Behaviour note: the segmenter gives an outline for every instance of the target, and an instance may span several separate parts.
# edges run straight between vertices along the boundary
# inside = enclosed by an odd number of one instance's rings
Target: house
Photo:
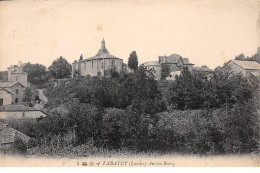
[[[159,61],[151,61],[143,63],[144,66],[154,70],[154,72],[153,72],[156,78],[154,79],[159,80],[161,79],[161,73],[162,67],[163,65],[167,65],[169,67],[170,71],[170,73],[172,77],[168,77],[165,79],[170,80],[174,80],[176,75],[179,75],[183,69],[184,68],[188,68],[189,71],[191,71],[194,64],[189,62],[189,59],[187,58],[183,58],[179,55],[177,54],[173,54],[169,56],[159,56]]]
[[[227,62],[224,67],[229,67],[233,73],[238,74],[240,74],[244,76],[245,77],[249,77],[251,72],[259,72],[260,70],[260,64],[254,61],[247,61],[235,60],[231,60]]]
[[[31,118],[33,118],[34,119],[44,117],[48,116],[47,115],[43,110],[30,107],[21,105],[6,105],[4,106],[0,106],[0,119],[6,119],[4,120],[13,119]]]
[[[123,60],[119,58],[114,56],[115,55],[110,54],[106,48],[104,38],[101,43],[101,47],[96,55],[92,57],[85,59],[80,60],[78,61],[74,61],[74,63],[72,63],[72,76],[73,78],[75,73],[76,73],[81,76],[88,76],[86,75],[95,76],[104,76],[106,72],[109,72],[110,70],[114,70],[118,72],[121,72],[123,69]]]
[[[24,143],[27,143],[29,141],[30,137],[12,128],[7,124],[1,123],[0,121],[0,149],[2,150],[6,150],[10,149],[10,148],[14,142],[16,138],[22,139]]]
[[[0,100],[2,100],[1,102],[10,104],[18,104],[22,104],[23,100],[23,91],[25,87],[21,83],[16,81],[17,82],[0,82],[0,89],[2,89],[2,92],[4,88],[7,91],[9,91],[9,96],[3,92],[2,98],[0,95]],[[11,92],[12,102],[10,103],[10,102],[10,94]]]
[[[4,88],[0,88],[0,106],[4,106],[10,104],[12,104],[12,96],[13,94],[11,92]]]
[[[23,71],[23,66],[21,62],[19,62],[19,65],[12,65],[9,67],[8,68],[8,81],[11,82],[17,82],[21,83],[24,87],[27,87],[28,85],[27,81],[28,75],[27,73]]]
[[[185,67],[186,67],[191,71],[194,64],[189,62],[189,59],[187,58],[183,58],[179,55],[177,54],[173,54],[169,56],[159,56],[159,63],[162,64],[167,64],[170,68],[171,73],[173,71],[180,71]]]
[[[159,62],[155,61],[150,61],[143,63],[143,66],[150,70],[151,69],[154,75],[156,80],[160,80],[161,78],[161,64]]]

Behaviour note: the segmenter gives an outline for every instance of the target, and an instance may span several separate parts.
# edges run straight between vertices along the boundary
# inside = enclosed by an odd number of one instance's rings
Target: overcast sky
[[[206,65],[213,69],[239,54],[243,52],[246,56],[250,56],[256,52],[257,48],[260,44],[259,17],[260,13],[259,0],[223,0],[219,1],[215,0],[207,1],[194,0],[150,1],[146,0],[140,1],[102,1],[70,1],[20,2],[16,1],[6,2],[0,2],[0,70],[4,70],[12,64],[17,64],[19,60],[23,62],[40,63],[47,67],[56,59],[60,56],[64,56],[71,64],[74,60],[78,60],[81,54],[86,58],[96,55],[100,47],[102,37],[106,42],[106,47],[111,54],[122,59],[126,63],[131,52],[136,50],[140,63],[147,61],[157,61],[160,55],[169,55],[175,53],[187,58],[197,66]]]

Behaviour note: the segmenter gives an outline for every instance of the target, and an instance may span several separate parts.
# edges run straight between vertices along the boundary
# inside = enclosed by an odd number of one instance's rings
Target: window
[[[104,67],[104,65],[102,61],[102,70]]]
[[[19,90],[17,88],[16,90],[16,94],[18,94]]]
[[[93,67],[93,61],[92,63],[92,69]]]
[[[0,106],[3,106],[3,98],[0,98]]]
[[[15,103],[18,103],[18,98],[15,98]]]

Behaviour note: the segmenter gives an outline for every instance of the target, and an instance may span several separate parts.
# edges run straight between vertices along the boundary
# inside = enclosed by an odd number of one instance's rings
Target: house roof
[[[45,114],[47,115],[43,110],[34,108],[32,107],[30,107],[22,105],[12,105],[8,104],[10,105],[0,106],[0,112],[17,112],[24,111],[22,112],[29,111],[40,111]]]
[[[12,95],[15,95],[9,91],[8,90],[4,88],[0,88],[0,90],[3,90]]]
[[[0,82],[0,88],[9,88],[16,84],[20,84],[22,87],[26,87],[24,86],[20,83],[21,82],[15,81],[13,82]]]
[[[228,63],[232,61],[233,62],[239,66],[245,69],[252,70],[256,70],[254,69],[260,70],[260,64],[254,61],[246,61],[234,60],[230,60]]]
[[[149,61],[142,64],[145,66],[160,66],[161,64],[159,62],[155,61]]]
[[[26,142],[30,139],[30,137],[8,126],[7,125],[0,122],[0,143],[2,144],[13,143],[16,137],[21,139]]]
[[[170,63],[177,64],[180,59],[182,59],[183,63],[183,64],[188,65],[195,65],[191,63],[190,63],[188,58],[182,58],[180,55],[176,54],[171,54],[171,55],[166,57],[166,63]],[[160,55],[159,57],[161,57]]]

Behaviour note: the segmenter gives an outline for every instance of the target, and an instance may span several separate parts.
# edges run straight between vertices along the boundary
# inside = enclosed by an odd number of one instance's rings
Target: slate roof
[[[14,82],[0,82],[0,88],[9,88],[16,84],[20,84],[23,88],[24,87],[20,82],[16,81]]]
[[[91,57],[86,59],[84,59],[78,62],[88,61],[100,59],[120,59],[120,58],[113,56],[115,55],[110,54],[108,50],[107,50],[105,46],[105,43],[104,38],[101,43],[101,47],[96,55],[96,56]]]
[[[260,70],[260,64],[254,61],[246,61],[234,60],[230,60],[228,63],[231,61],[238,65],[239,66],[245,69],[250,70]]]
[[[149,61],[142,64],[145,66],[160,66],[161,64],[157,61]]]
[[[172,63],[177,64],[180,59],[182,59],[184,64],[187,65],[195,65],[191,63],[190,63],[188,58],[183,58],[179,55],[177,54],[173,54],[171,55],[166,57],[166,63]]]
[[[0,122],[0,143],[2,144],[13,143],[16,137],[21,139],[27,143],[30,138],[30,137],[8,126],[7,125]]]

